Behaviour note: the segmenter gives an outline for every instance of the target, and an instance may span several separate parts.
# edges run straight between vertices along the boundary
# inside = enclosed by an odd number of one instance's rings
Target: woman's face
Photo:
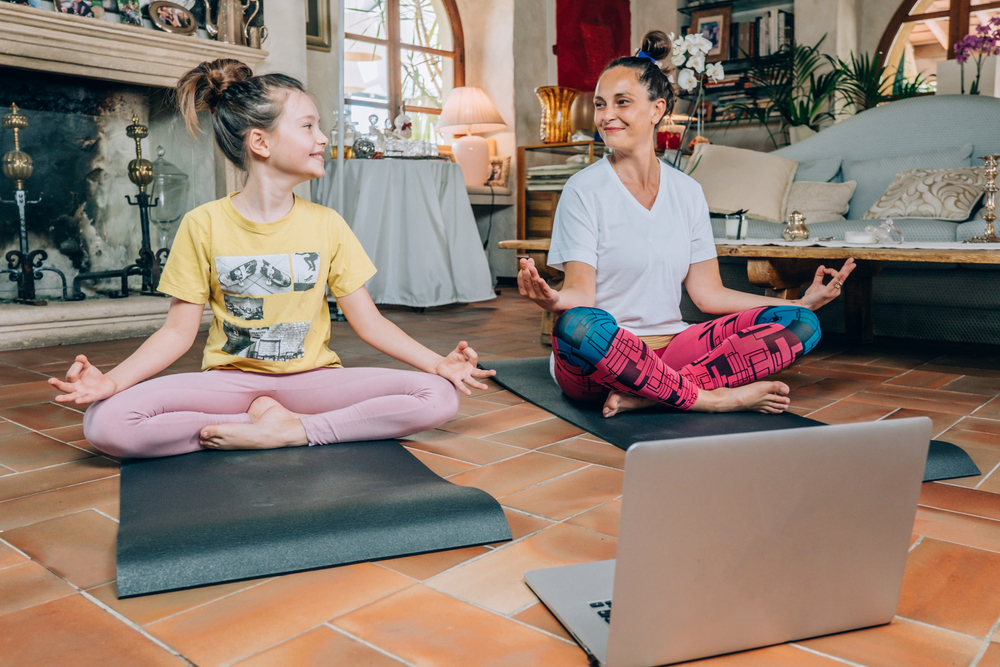
[[[631,68],[619,66],[610,69],[603,73],[597,85],[594,102],[595,106],[595,123],[605,143],[610,147],[616,149],[628,149],[653,143],[654,131],[657,123],[663,116],[666,104],[665,100],[661,99],[650,101],[648,90],[639,82],[637,73]]]

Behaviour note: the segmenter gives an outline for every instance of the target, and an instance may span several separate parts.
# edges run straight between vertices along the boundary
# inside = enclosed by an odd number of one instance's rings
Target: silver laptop
[[[887,623],[896,611],[929,444],[931,421],[925,417],[887,421],[638,443],[627,450],[617,559],[526,572],[525,582],[601,667],[651,667]]]

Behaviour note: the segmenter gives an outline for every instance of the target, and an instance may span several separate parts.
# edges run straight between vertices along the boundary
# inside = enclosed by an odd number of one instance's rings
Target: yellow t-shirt
[[[265,224],[252,222],[241,215],[232,204],[231,196],[200,206],[186,215],[177,233],[157,289],[184,301],[202,304],[210,301],[214,315],[202,361],[202,369],[228,368],[271,373],[289,373],[340,365],[339,357],[329,348],[330,322],[325,285],[336,298],[355,292],[377,271],[343,218],[332,210],[296,197],[291,212],[280,220]]]

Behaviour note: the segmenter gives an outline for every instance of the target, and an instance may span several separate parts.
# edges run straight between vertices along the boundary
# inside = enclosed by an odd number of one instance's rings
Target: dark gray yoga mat
[[[437,476],[396,441],[376,441],[258,451],[207,451],[156,459],[124,459],[121,464],[120,522],[117,546],[117,585],[120,598],[344,564],[510,540],[511,534],[500,504],[482,490],[455,485]]]
[[[492,379],[510,391],[569,422],[625,450],[634,442],[786,429],[823,425],[819,422],[787,412],[777,415],[749,412],[713,414],[685,412],[668,408],[652,408],[621,414],[610,419],[604,419],[598,406],[584,404],[567,398],[553,381],[549,371],[549,357],[482,361],[482,367],[498,371]],[[964,450],[950,443],[931,440],[924,478],[924,482],[981,475],[980,470]]]

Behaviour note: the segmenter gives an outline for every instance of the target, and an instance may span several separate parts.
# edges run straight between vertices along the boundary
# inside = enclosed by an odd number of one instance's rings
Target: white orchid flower
[[[689,69],[682,69],[678,74],[677,79],[678,85],[685,90],[689,92],[694,90],[698,85],[698,80],[693,71]]]
[[[682,52],[675,52],[671,56],[671,61],[674,66],[677,67],[683,66],[687,58],[686,54]]]
[[[699,48],[706,54],[711,51],[714,46],[712,42],[702,35],[697,35]]]
[[[678,55],[683,56],[687,51],[687,46],[684,40],[679,38],[671,43],[671,50],[674,57]]]
[[[706,63],[704,54],[698,53],[689,58],[687,62],[687,67],[688,67],[699,73],[704,72]]]
[[[695,54],[699,52],[703,52],[707,53],[707,49],[703,48],[702,40],[705,39],[699,34],[688,34],[684,39],[686,49],[691,53]],[[709,41],[709,49],[711,44]]]
[[[719,63],[713,63],[706,66],[706,73],[713,81],[718,82],[724,78],[724,71],[722,65]]]

